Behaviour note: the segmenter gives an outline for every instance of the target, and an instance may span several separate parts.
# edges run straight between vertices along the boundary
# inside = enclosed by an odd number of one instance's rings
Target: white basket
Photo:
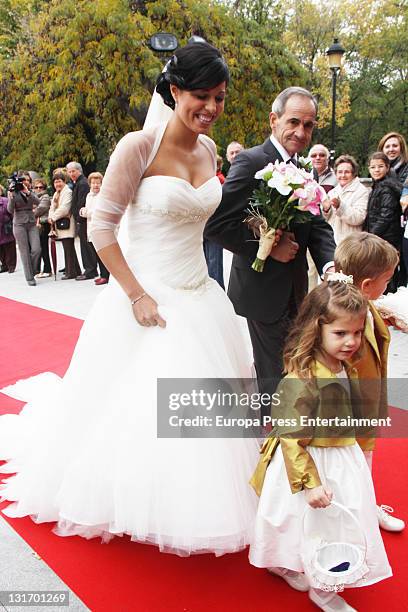
[[[333,591],[338,592],[343,591],[346,585],[350,585],[362,579],[369,571],[365,562],[367,547],[365,534],[356,518],[350,510],[338,502],[332,501],[331,505],[335,506],[351,518],[361,539],[361,544],[341,541],[328,541],[318,533],[311,536],[307,532],[307,517],[309,512],[318,512],[307,505],[303,517],[303,529],[302,556],[305,573],[314,587],[327,591]],[[351,565],[347,569],[339,572],[331,571],[331,568],[338,566],[343,562],[347,562]]]

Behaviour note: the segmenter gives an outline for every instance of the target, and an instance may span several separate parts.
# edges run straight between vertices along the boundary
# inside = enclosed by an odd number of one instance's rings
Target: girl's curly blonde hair
[[[312,378],[312,367],[321,344],[321,325],[331,323],[339,316],[347,312],[352,317],[367,313],[367,301],[356,287],[352,284],[336,281],[329,281],[321,284],[307,295],[301,306],[285,345],[283,355],[285,372],[295,374],[301,378]]]

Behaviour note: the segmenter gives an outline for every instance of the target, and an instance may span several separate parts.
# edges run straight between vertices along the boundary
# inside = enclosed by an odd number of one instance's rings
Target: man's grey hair
[[[314,151],[317,147],[323,149],[327,159],[330,158],[330,152],[328,148],[324,145],[319,143],[316,143],[316,144],[312,146],[308,154],[309,157]]]
[[[285,112],[285,108],[288,100],[293,96],[302,96],[311,100],[315,107],[316,115],[318,111],[318,104],[316,98],[307,90],[301,87],[294,86],[287,88],[278,94],[272,105],[272,111],[279,117]]]
[[[71,169],[75,169],[77,170],[82,174],[83,174],[83,170],[81,164],[77,162],[73,161],[67,164],[67,170],[71,168]]]
[[[240,142],[236,141],[232,141],[228,144],[227,149],[231,146],[234,145],[238,145],[242,147],[243,148],[244,148],[242,144]]]

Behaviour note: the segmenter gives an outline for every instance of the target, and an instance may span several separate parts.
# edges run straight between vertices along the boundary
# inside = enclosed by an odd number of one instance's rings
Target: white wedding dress
[[[57,534],[108,538],[115,534],[129,534],[133,540],[157,545],[163,550],[184,555],[202,552],[226,553],[238,551],[248,544],[256,509],[257,499],[248,482],[258,460],[257,440],[230,438],[178,439],[158,438],[156,432],[156,389],[158,377],[247,378],[251,376],[250,361],[231,303],[215,281],[208,277],[202,246],[202,233],[205,222],[221,200],[221,186],[215,176],[196,188],[179,177],[153,176],[141,180],[133,204],[128,207],[129,241],[126,259],[144,289],[156,300],[168,327],[141,327],[135,320],[129,300],[114,279],[99,296],[84,324],[70,365],[64,379],[47,373],[22,382],[2,391],[28,402],[20,414],[0,417],[0,459],[7,460],[0,471],[17,474],[5,480],[0,493],[3,499],[14,501],[3,512],[10,517],[31,516],[36,522],[55,521]]]

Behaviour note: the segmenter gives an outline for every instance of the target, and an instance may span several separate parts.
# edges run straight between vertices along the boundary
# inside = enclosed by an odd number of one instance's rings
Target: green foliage
[[[339,76],[337,94],[337,153],[353,153],[362,164],[385,132],[392,130],[408,135],[408,3],[403,0],[334,0],[328,4],[307,0],[164,0],[78,0],[74,3],[63,0],[2,0],[0,7],[0,156],[3,175],[18,167],[30,167],[43,173],[72,159],[80,160],[88,170],[104,169],[113,146],[124,133],[142,126],[156,77],[166,59],[148,48],[148,40],[152,34],[162,31],[173,32],[184,45],[192,34],[199,34],[221,49],[228,61],[232,76],[224,114],[215,127],[213,135],[222,153],[230,140],[238,140],[248,147],[260,142],[270,132],[267,118],[272,100],[278,91],[289,85],[307,85],[317,96],[320,103],[319,127],[315,132],[315,141],[330,143],[331,98],[331,76],[325,51],[337,35],[346,49],[344,68]]]
[[[238,14],[224,5],[204,0],[158,0],[145,3],[144,10],[131,11],[126,0],[78,0],[74,3],[67,0],[52,0],[36,4],[37,16],[30,23],[30,37],[21,37],[11,56],[0,61],[0,139],[4,173],[18,167],[29,167],[44,173],[73,159],[81,161],[88,170],[105,168],[110,153],[117,140],[127,132],[141,128],[156,78],[162,67],[164,58],[150,49],[147,42],[153,33],[164,31],[175,33],[180,45],[185,44],[192,34],[201,35],[222,50],[230,66],[232,78],[225,113],[212,134],[223,151],[231,139],[242,140],[247,146],[260,141],[268,130],[268,114],[273,97],[281,89],[295,82],[304,83],[304,76],[295,58],[283,50],[278,40],[273,38],[264,25]],[[19,0],[26,8],[34,6],[27,0]]]
[[[361,0],[357,3],[345,0],[343,7],[344,19],[349,24],[347,34],[344,38],[344,44],[349,50],[347,60],[347,68],[350,73],[350,85],[351,111],[347,117],[343,128],[339,131],[339,153],[352,152],[364,167],[368,155],[377,148],[378,141],[387,131],[397,131],[408,136],[408,46],[406,42],[408,37],[408,3],[404,0]]]
[[[315,95],[319,103],[319,127],[322,128],[330,124],[332,113],[331,74],[328,68],[328,62],[325,53],[341,29],[342,23],[339,11],[339,0],[335,0],[328,4],[318,4],[311,0],[290,0],[284,41],[307,71],[307,86]],[[349,98],[349,84],[344,71],[338,77],[336,112],[336,121],[338,125],[342,125],[346,114],[350,111]]]
[[[330,4],[318,3],[311,0],[291,0],[289,5],[280,5],[288,17],[284,41],[308,72],[308,85],[318,97],[320,105],[319,126],[314,135],[314,141],[330,144],[331,100],[331,76],[325,51],[332,44],[334,37],[338,37],[345,48],[344,66],[339,77],[337,92],[336,122],[339,127],[337,134],[336,154],[347,153],[354,155],[364,167],[369,152],[375,149],[381,136],[388,131],[398,131],[408,136],[408,46],[406,42],[408,37],[408,3],[404,0],[334,0]]]

